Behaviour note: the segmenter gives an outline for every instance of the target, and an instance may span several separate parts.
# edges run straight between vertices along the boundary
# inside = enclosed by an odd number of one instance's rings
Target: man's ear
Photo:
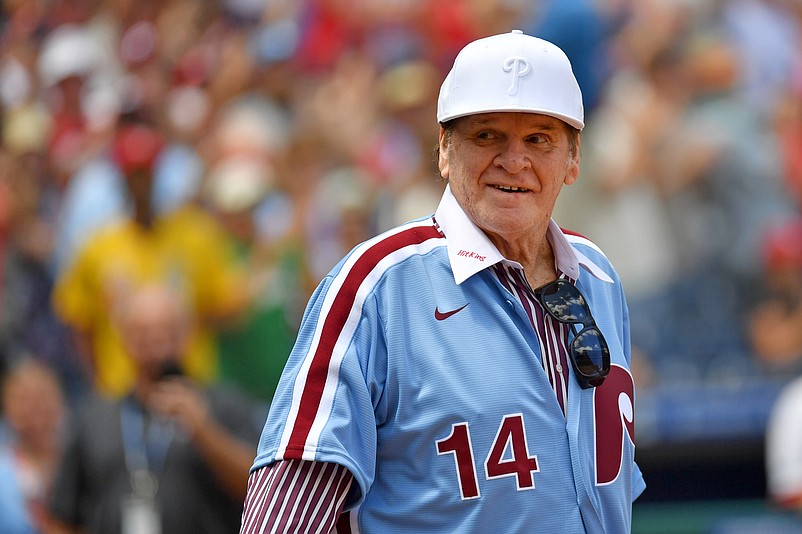
[[[438,167],[442,177],[447,180],[449,175],[448,148],[447,132],[441,125],[439,133]]]
[[[568,165],[568,170],[564,181],[565,185],[570,185],[576,182],[580,173],[580,156],[581,152],[580,147],[580,137],[577,135],[576,148],[573,154],[570,155]]]

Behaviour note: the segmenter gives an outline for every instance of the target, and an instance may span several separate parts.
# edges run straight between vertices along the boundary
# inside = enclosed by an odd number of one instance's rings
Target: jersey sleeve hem
[[[327,463],[336,463],[346,468],[353,476],[359,487],[360,494],[357,500],[348,500],[349,507],[357,506],[362,503],[364,496],[367,492],[370,484],[368,475],[355,464],[350,457],[336,451],[327,451],[320,449],[311,450],[313,457],[311,461]],[[257,470],[270,465],[281,460],[310,460],[310,458],[302,458],[302,452],[310,453],[309,449],[302,451],[297,450],[287,450],[283,456],[279,458],[276,450],[267,451],[257,456],[250,470],[251,473]]]

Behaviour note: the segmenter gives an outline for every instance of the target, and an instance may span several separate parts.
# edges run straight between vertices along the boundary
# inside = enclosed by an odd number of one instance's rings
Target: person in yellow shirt
[[[194,314],[188,349],[181,362],[184,372],[203,382],[214,381],[217,376],[215,345],[216,322],[234,314],[246,302],[244,275],[236,266],[229,237],[215,219],[201,207],[190,202],[165,214],[157,215],[151,201],[153,166],[164,146],[164,139],[155,128],[138,120],[121,124],[110,149],[111,155],[125,178],[133,211],[131,217],[110,223],[87,238],[76,257],[56,281],[53,297],[54,308],[61,318],[74,329],[81,352],[85,355],[95,385],[101,393],[118,396],[129,390],[134,380],[133,364],[126,352],[114,320],[120,305],[135,288],[146,282],[161,281],[180,293]]]

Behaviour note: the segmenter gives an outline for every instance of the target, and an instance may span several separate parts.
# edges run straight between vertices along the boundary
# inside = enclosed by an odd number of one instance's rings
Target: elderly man
[[[515,31],[471,42],[459,53],[438,98],[439,170],[448,184],[436,213],[387,232],[356,247],[323,280],[311,300],[264,429],[250,479],[241,532],[474,532],[628,532],[631,528],[631,503],[646,487],[634,459],[634,385],[630,370],[628,311],[618,276],[603,253],[588,239],[561,229],[550,217],[561,188],[579,178],[580,136],[584,123],[581,93],[566,55],[553,44]]]

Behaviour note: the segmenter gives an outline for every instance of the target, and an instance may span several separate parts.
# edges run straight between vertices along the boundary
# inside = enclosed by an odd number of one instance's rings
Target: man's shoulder
[[[602,287],[608,286],[612,290],[613,287],[618,286],[619,276],[613,264],[601,248],[590,238],[578,232],[560,227],[560,231],[565,238],[566,242],[572,247],[581,271],[586,271],[592,275],[589,280],[602,282]]]
[[[413,256],[423,256],[435,249],[445,245],[445,237],[435,223],[431,216],[406,223],[386,231],[354,247],[335,269],[332,274],[340,275],[344,272],[351,273],[361,272],[365,274],[380,266],[386,273],[386,267],[401,263]]]
[[[611,266],[611,262],[601,247],[594,242],[590,237],[578,232],[559,227],[568,242],[572,247],[580,252],[587,258],[603,269],[607,266]]]
[[[606,257],[601,248],[590,238],[583,234],[576,231],[561,227],[559,228],[570,244],[575,247],[580,247],[594,251],[602,256]]]

